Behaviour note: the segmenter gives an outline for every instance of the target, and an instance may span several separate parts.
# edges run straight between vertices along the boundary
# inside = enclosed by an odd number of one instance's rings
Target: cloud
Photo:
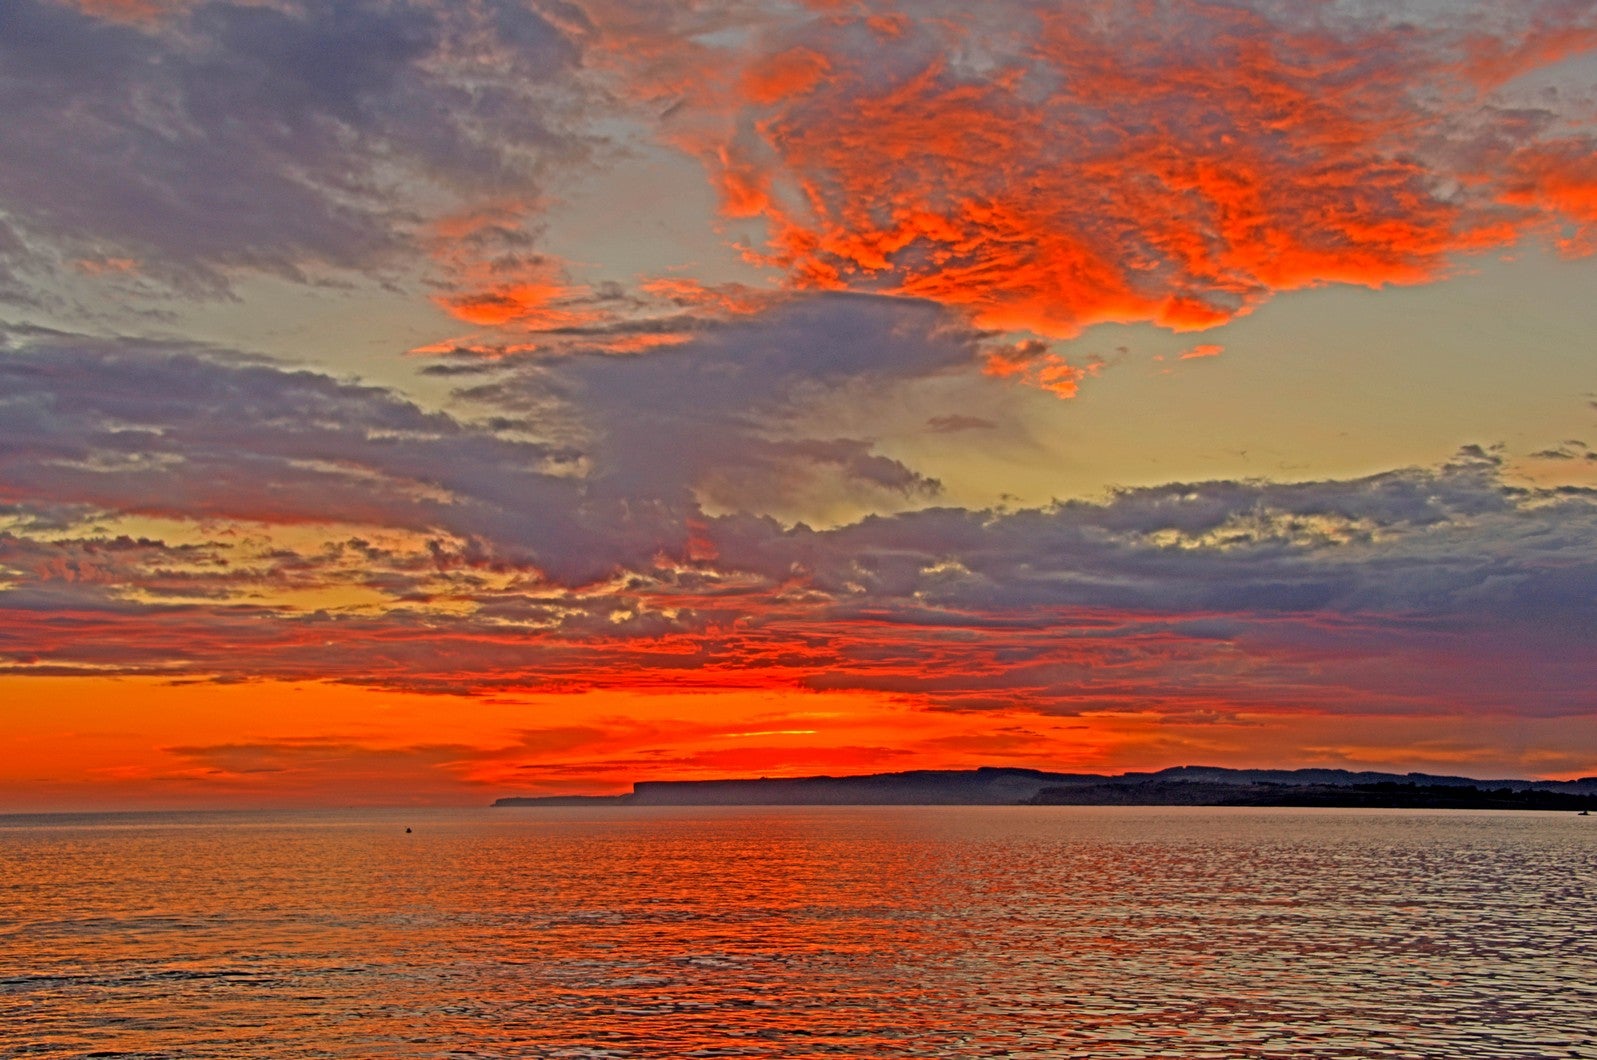
[[[1107,363],[1101,356],[1093,355],[1083,364],[1077,364],[1052,351],[1048,344],[1034,340],[1024,340],[1013,344],[990,347],[984,351],[983,371],[988,375],[1000,378],[1017,379],[1064,399],[1075,398],[1083,380],[1098,376]]]
[[[431,372],[462,387],[447,414],[385,389],[200,346],[11,329],[0,359],[0,655],[13,673],[143,673],[225,680],[317,678],[418,691],[621,688],[850,689],[954,711],[1160,711],[1201,719],[1248,710],[1437,711],[1445,704],[1546,716],[1590,708],[1597,675],[1576,634],[1597,624],[1593,493],[1509,487],[1494,452],[1472,447],[1447,464],[1341,481],[1176,483],[1015,512],[940,507],[940,483],[865,431],[838,430],[828,407],[976,368],[1072,397],[1106,365],[994,327],[1061,337],[1110,319],[1195,331],[1238,317],[1280,292],[1326,283],[1418,283],[1447,274],[1455,255],[1539,235],[1576,254],[1590,243],[1592,131],[1574,103],[1516,94],[1515,77],[1592,45],[1591,13],[1579,5],[1532,4],[1475,33],[1466,19],[1366,15],[1345,7],[1170,1],[1154,17],[1116,4],[932,4],[914,21],[885,9],[591,4],[590,16],[503,2],[143,6],[16,1],[0,11],[0,152],[0,291],[30,299],[68,271],[135,291],[221,295],[248,272],[299,278],[423,267],[436,303],[487,334],[434,345]],[[778,293],[684,279],[584,285],[538,248],[546,171],[589,146],[557,119],[584,101],[579,66],[652,107],[663,136],[704,158],[755,262],[780,266],[794,289]],[[992,420],[948,413],[924,422],[934,434],[990,430]],[[1569,442],[1536,457],[1591,456]],[[228,751],[238,763],[286,751]]]
[[[759,312],[703,321],[685,342],[641,357],[592,350],[555,357],[462,355],[476,420],[425,409],[395,392],[194,344],[93,337],[19,327],[0,336],[0,434],[12,440],[0,455],[0,498],[34,506],[173,520],[223,520],[270,526],[378,527],[435,539],[430,566],[530,571],[564,584],[602,581],[616,572],[689,557],[703,508],[806,514],[917,506],[937,495],[939,483],[862,440],[815,429],[809,420],[830,398],[854,388],[878,389],[964,367],[976,357],[978,334],[936,306],[894,299],[824,294],[784,299]]]
[[[1069,6],[1007,0],[980,6],[933,4],[907,19],[883,3],[751,19],[709,64],[733,71],[689,89],[655,62],[632,72],[640,95],[679,92],[667,133],[702,158],[720,188],[726,216],[765,220],[768,238],[749,254],[783,269],[800,286],[895,292],[965,308],[984,326],[1068,337],[1100,321],[1148,321],[1180,332],[1208,328],[1248,312],[1277,293],[1330,283],[1379,286],[1426,282],[1448,274],[1454,257],[1539,233],[1575,254],[1591,249],[1593,132],[1578,101],[1516,93],[1515,77],[1597,46],[1597,25],[1588,6],[1548,3],[1447,12],[1175,0],[1147,9],[1105,2]],[[697,35],[682,47],[682,63],[707,47]]]
[[[548,163],[573,157],[581,145],[554,117],[579,55],[576,38],[527,6],[499,0],[469,5],[435,5],[419,2],[196,3],[167,6],[154,18],[153,5],[72,5],[40,0],[16,0],[5,5],[0,42],[0,153],[10,160],[0,178],[0,265],[35,284],[47,284],[74,260],[94,271],[115,263],[125,291],[222,295],[242,274],[263,272],[296,280],[369,269],[398,270],[417,249],[418,220],[426,195],[443,202],[501,194],[506,185],[532,196]]]
[[[1150,703],[1169,713],[1271,709],[1419,711],[1453,705],[1542,715],[1589,708],[1597,677],[1579,634],[1597,624],[1597,570],[1588,544],[1597,534],[1597,493],[1574,487],[1536,490],[1505,485],[1497,449],[1466,445],[1445,465],[1328,482],[1179,482],[1032,509],[989,511],[930,506],[932,482],[866,443],[807,432],[806,397],[892,385],[968,363],[981,339],[936,306],[875,297],[802,296],[643,357],[594,354],[494,361],[474,396],[498,412],[475,419],[424,410],[391,391],[201,348],[14,330],[0,359],[0,501],[0,649],[13,673],[132,673],[229,678],[325,679],[419,691],[618,688],[845,689],[896,695],[948,710],[1116,711]],[[810,469],[827,489],[901,497],[900,511],[842,518],[828,527],[780,522],[760,510]]]
[[[172,350],[28,331],[1,358],[0,432],[14,441],[0,461],[0,657],[11,674],[145,674],[226,680],[317,679],[421,692],[637,690],[844,690],[895,697],[943,711],[1136,712],[1202,717],[1245,711],[1432,713],[1447,710],[1550,716],[1593,710],[1597,675],[1583,632],[1597,626],[1597,491],[1508,486],[1496,451],[1469,445],[1444,465],[1331,481],[1174,483],[1032,509],[990,511],[916,505],[823,528],[784,524],[748,507],[718,512],[697,503],[698,482],[810,461],[877,491],[914,491],[924,480],[862,446],[792,433],[766,439],[760,413],[786,408],[795,391],[911,377],[968,359],[976,340],[933,307],[832,296],[788,302],[763,330],[728,327],[648,357],[585,356],[504,365],[497,398],[548,401],[551,387],[567,388],[600,431],[580,446],[529,414],[512,429],[420,409],[389,391],[194,348]],[[691,448],[699,423],[713,444]],[[140,534],[116,528],[156,520]]]
[[[334,735],[171,740],[176,777],[249,789],[263,776],[309,791],[406,775],[427,790],[501,781],[529,763],[555,776],[671,760],[693,771],[789,767],[812,732],[841,769],[916,750],[895,728],[912,711],[964,752],[1016,754],[1079,715],[1164,719],[1183,730],[1341,717],[1561,719],[1596,711],[1597,490],[1515,484],[1500,446],[1466,446],[1445,462],[1334,481],[1180,481],[1023,509],[961,509],[917,456],[1025,437],[1037,405],[990,412],[1007,379],[1069,398],[1093,388],[1111,362],[1057,342],[1103,320],[1198,332],[1306,286],[1427,283],[1459,268],[1459,256],[1535,238],[1571,255],[1590,253],[1597,224],[1590,101],[1537,79],[1597,43],[1590,4],[1535,2],[1505,10],[1169,0],[1151,4],[925,1],[910,18],[887,4],[434,1],[11,0],[0,22],[0,296],[30,320],[57,314],[84,291],[160,309],[182,298],[243,296],[249,279],[383,284],[452,315],[461,334],[418,347],[436,407],[393,389],[206,344],[0,325],[0,675],[140,675],[175,682],[325,681],[363,688],[524,700],[553,715],[492,746]],[[595,239],[596,264],[560,259],[545,228],[566,172],[653,135],[702,159],[719,191],[721,232],[769,288],[686,275],[620,277],[632,253]],[[661,731],[612,719],[561,725],[560,693],[727,693],[728,713],[773,695],[892,705],[871,727],[778,718]],[[1535,461],[1597,461],[1586,444],[1568,438],[1530,454]],[[1060,447],[1086,444],[1087,418],[1054,432]],[[1192,340],[1181,360],[1217,356],[1222,345]]]
[[[287,525],[308,524],[368,525],[494,541],[506,563],[538,567],[573,580],[602,576],[617,566],[643,562],[680,530],[682,513],[586,495],[571,470],[580,453],[560,445],[502,435],[420,407],[390,391],[198,347],[19,330],[0,356],[0,433],[10,441],[0,458],[0,496],[149,517]],[[643,521],[656,524],[627,543]]]
[[[568,408],[589,467],[589,491],[608,496],[655,499],[670,505],[770,512],[797,519],[838,511],[911,506],[937,494],[936,481],[875,450],[871,440],[818,434],[810,420],[837,396],[866,388],[879,392],[905,382],[969,368],[978,358],[980,333],[932,303],[857,295],[823,293],[788,297],[730,314],[700,317],[676,342],[640,356],[616,354],[604,346],[568,347],[561,355],[502,358],[476,368],[485,377],[460,395],[498,410],[525,411]]]
[[[1528,454],[1532,459],[1545,460],[1568,461],[1576,460],[1597,461],[1597,454],[1584,441],[1569,439],[1560,443]]]
[[[926,429],[934,433],[956,433],[974,430],[991,430],[998,425],[994,422],[985,418],[956,414],[933,416],[927,420]]]

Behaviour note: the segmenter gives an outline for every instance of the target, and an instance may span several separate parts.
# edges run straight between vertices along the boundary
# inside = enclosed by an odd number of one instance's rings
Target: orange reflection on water
[[[533,1057],[874,1057],[1581,1056],[1597,1039],[1567,1016],[1597,999],[1587,976],[1597,945],[1582,927],[1597,886],[1597,834],[1570,814],[1031,807],[836,807],[804,809],[591,809],[0,818],[0,1052],[28,1056]]]

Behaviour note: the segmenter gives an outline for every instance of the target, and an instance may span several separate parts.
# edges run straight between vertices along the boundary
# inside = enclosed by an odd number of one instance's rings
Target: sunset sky
[[[0,5],[0,772],[0,809],[487,802],[501,794],[612,793],[640,780],[1006,765],[1109,772],[1179,765],[1318,766],[1560,779],[1597,774],[1597,14],[1591,1],[987,0],[5,0]]]

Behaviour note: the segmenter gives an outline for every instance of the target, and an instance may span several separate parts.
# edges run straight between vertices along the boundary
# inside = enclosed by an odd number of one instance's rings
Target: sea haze
[[[1050,807],[633,807],[309,813],[0,817],[0,1055],[22,1057],[987,1057],[1596,1057],[1597,819],[1566,812]]]

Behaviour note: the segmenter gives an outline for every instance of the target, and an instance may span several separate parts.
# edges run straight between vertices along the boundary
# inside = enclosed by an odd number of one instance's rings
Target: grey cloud
[[[1597,460],[1597,454],[1583,441],[1576,439],[1565,439],[1558,444],[1530,453],[1530,457],[1534,459],[1566,461],[1571,460]]]
[[[964,362],[972,339],[923,306],[906,315],[882,299],[825,299],[793,304],[782,345],[760,346],[758,329],[728,327],[687,346],[634,358],[588,356],[495,370],[516,432],[420,408],[390,391],[198,348],[15,331],[0,359],[0,496],[16,498],[0,515],[0,646],[13,672],[126,672],[328,678],[421,691],[598,687],[639,681],[693,688],[764,670],[798,686],[896,691],[956,710],[1004,702],[1063,712],[1154,702],[1204,712],[1218,703],[1411,710],[1448,698],[1473,708],[1548,714],[1592,708],[1597,666],[1588,644],[1597,616],[1597,490],[1510,486],[1496,450],[1472,445],[1444,464],[1339,481],[1174,483],[1015,512],[932,507],[812,529],[745,510],[707,515],[692,496],[702,477],[769,470],[782,482],[799,460],[880,491],[926,491],[930,483],[858,442],[804,436],[805,388],[879,384]],[[323,548],[231,544],[218,537],[194,549],[91,529],[95,512],[267,524],[367,524],[357,534],[329,525]],[[345,614],[269,604],[272,594],[338,585],[361,588],[378,601]],[[590,420],[586,439],[536,413],[558,388]],[[794,348],[817,351],[817,371]]]
[[[390,391],[205,350],[126,340],[100,340],[43,332],[23,332],[0,350],[0,480],[6,490],[42,503],[195,519],[218,518],[275,523],[364,523],[487,540],[511,557],[574,580],[599,577],[618,566],[642,563],[680,532],[681,512],[589,496],[566,466],[579,455],[568,448],[506,438],[414,405]]]
[[[589,688],[646,681],[677,687],[712,686],[742,672],[761,671],[806,688],[892,691],[952,710],[1010,707],[1066,713],[1148,707],[1177,712],[1298,706],[1336,712],[1462,709],[1550,715],[1592,709],[1597,666],[1586,646],[1597,619],[1597,495],[1517,491],[1462,470],[1413,470],[1351,482],[1305,483],[1281,490],[1270,484],[1215,483],[1248,518],[1297,503],[1318,488],[1347,510],[1364,494],[1380,512],[1395,477],[1438,497],[1438,510],[1389,521],[1367,537],[1337,538],[1316,531],[1231,539],[1171,537],[1172,522],[1124,520],[1118,509],[1135,496],[1009,514],[936,508],[817,532],[744,515],[705,520],[700,528],[717,557],[663,570],[648,566],[586,595],[528,578],[506,584],[457,580],[452,590],[478,605],[468,614],[446,614],[396,600],[379,615],[282,614],[265,624],[236,608],[106,608],[92,616],[63,606],[82,585],[56,585],[61,613],[0,627],[5,653],[28,668],[120,667],[139,672],[215,672],[286,678],[313,676],[420,691],[456,692],[504,687]],[[416,562],[345,541],[339,548],[406,585]],[[509,543],[491,542],[462,568],[468,572]],[[332,554],[299,560],[313,572]]]
[[[929,431],[936,433],[954,433],[975,430],[989,430],[995,428],[997,424],[985,418],[954,414],[934,416],[928,420],[926,426]]]
[[[1468,611],[1463,596],[1487,591],[1494,579],[1529,587],[1559,576],[1576,585],[1597,570],[1579,559],[1583,546],[1597,538],[1597,512],[1585,498],[1558,501],[1505,487],[1492,475],[1466,465],[1437,470],[1413,469],[1353,480],[1286,484],[1222,482],[1179,484],[1122,492],[1103,503],[1072,502],[1045,509],[1000,514],[941,509],[864,520],[792,549],[797,561],[814,563],[815,582],[834,592],[849,584],[892,597],[912,594],[947,606],[998,610],[1043,605],[1265,613],[1279,611]],[[1576,606],[1580,593],[1542,593],[1538,598],[1545,606]],[[1580,612],[1597,622],[1597,595]]]
[[[938,483],[875,451],[868,440],[817,436],[806,412],[848,387],[870,387],[888,401],[893,384],[973,364],[980,334],[932,303],[855,295],[824,294],[787,298],[757,316],[709,324],[689,341],[642,356],[589,353],[506,364],[494,370],[500,377],[462,391],[462,396],[494,408],[547,410],[555,402],[570,408],[572,424],[592,462],[592,488],[608,495],[658,499],[689,507],[701,499],[719,507],[783,510],[784,502],[810,488],[834,495],[854,495],[890,506],[937,493]]]
[[[1124,491],[1101,503],[1077,502],[1015,513],[935,509],[867,519],[829,531],[782,530],[767,520],[728,517],[714,527],[722,564],[758,568],[769,578],[798,581],[819,594],[803,624],[778,624],[771,636],[833,628],[830,661],[801,679],[807,687],[893,691],[925,697],[952,709],[993,702],[1070,712],[1141,704],[1226,701],[1338,711],[1437,709],[1438,703],[1508,712],[1561,713],[1593,709],[1597,662],[1586,647],[1597,622],[1597,493],[1575,489],[1525,490],[1501,482],[1495,458],[1477,446],[1440,468],[1403,470],[1356,480],[1281,484],[1213,482]]]
[[[574,41],[527,7],[506,2],[433,6],[414,0],[391,3],[320,0],[274,5],[211,2],[175,8],[156,21],[137,24],[99,20],[72,5],[41,0],[10,0],[0,10],[0,153],[9,160],[0,175],[0,265],[37,276],[74,259],[131,259],[143,277],[195,293],[224,293],[238,268],[300,278],[308,268],[353,269],[385,264],[404,246],[417,218],[403,203],[418,181],[449,190],[531,188],[541,162],[572,150],[571,140],[548,124],[550,84],[566,77],[578,58]]]

